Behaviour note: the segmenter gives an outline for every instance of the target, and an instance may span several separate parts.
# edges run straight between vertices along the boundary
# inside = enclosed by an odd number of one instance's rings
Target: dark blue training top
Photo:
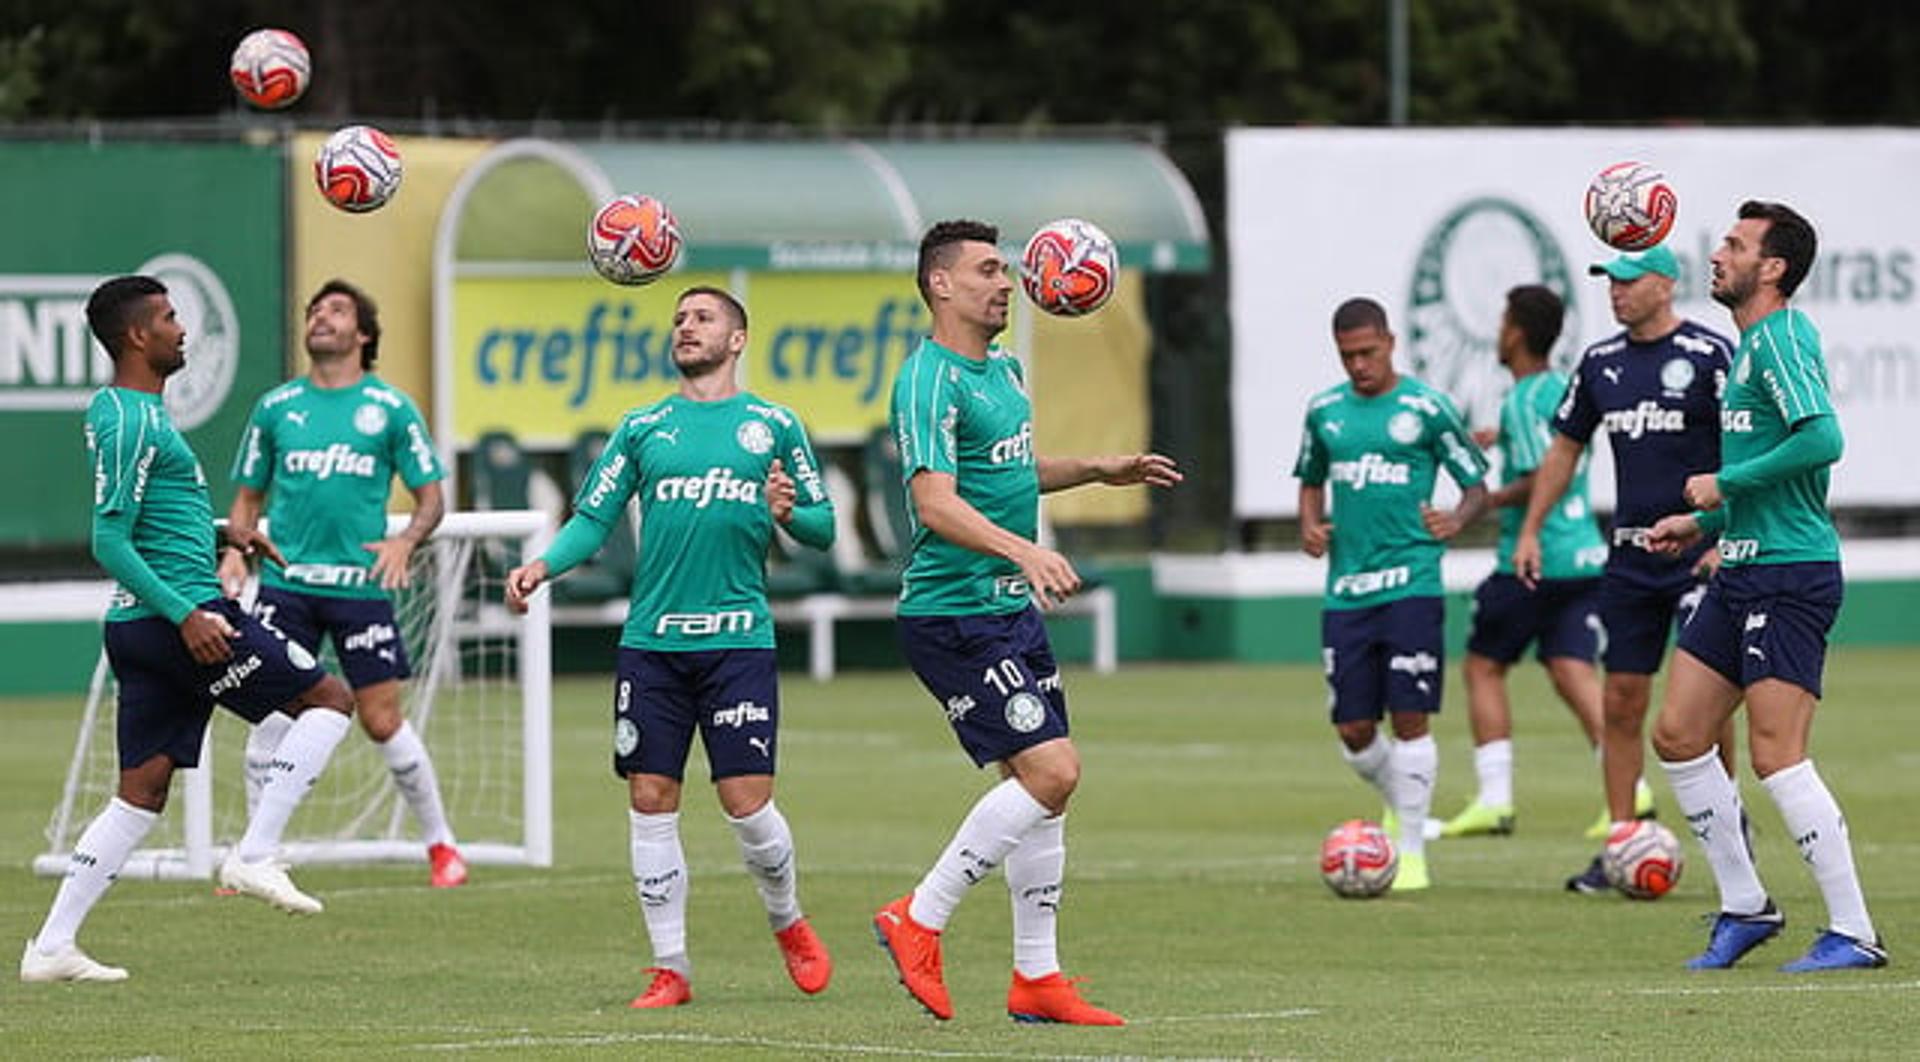
[[[1704,542],[1682,558],[1668,559],[1644,550],[1645,532],[1662,516],[1690,511],[1682,493],[1686,479],[1696,473],[1716,471],[1720,464],[1720,400],[1734,347],[1726,338],[1692,321],[1684,321],[1673,333],[1651,342],[1634,342],[1623,332],[1586,349],[1554,418],[1554,430],[1585,445],[1598,428],[1608,434],[1615,465],[1616,500],[1606,574],[1651,587],[1670,586],[1689,580],[1692,565],[1707,546]]]

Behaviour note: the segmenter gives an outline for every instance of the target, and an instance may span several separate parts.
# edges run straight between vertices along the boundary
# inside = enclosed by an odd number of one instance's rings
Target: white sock
[[[454,837],[447,819],[432,761],[424,744],[408,722],[403,720],[399,727],[380,748],[397,786],[407,801],[420,825],[423,839],[429,845],[454,844]]]
[[[633,878],[654,955],[654,965],[679,972],[683,977],[690,977],[690,962],[687,954],[685,922],[688,870],[677,827],[679,812],[648,814],[630,810],[630,838]]]
[[[1425,823],[1430,811],[1438,764],[1437,742],[1429,734],[1412,740],[1397,740],[1392,743],[1386,773],[1389,800],[1400,819],[1401,837],[1398,842],[1401,856],[1424,856]]]
[[[1057,946],[1057,918],[1065,869],[1064,814],[1040,820],[1005,857],[1004,870],[1011,901],[1015,968],[1022,976],[1033,980],[1060,971]]]
[[[1048,810],[1027,792],[1016,778],[1007,778],[983,795],[971,809],[950,842],[916,888],[908,911],[915,921],[931,929],[942,930],[970,886],[985,878],[1032,828],[1048,815]]]
[[[83,832],[75,844],[69,866],[35,942],[41,955],[49,955],[72,942],[91,908],[104,896],[132,851],[137,848],[158,818],[159,814],[132,806],[115,796]]]
[[[1728,776],[1715,748],[1692,760],[1680,762],[1661,761],[1670,781],[1676,802],[1689,827],[1704,848],[1721,894],[1721,911],[1734,914],[1752,914],[1763,910],[1769,898],[1757,875],[1747,844],[1742,823],[1743,810],[1737,789]]]
[[[1513,805],[1512,773],[1513,747],[1510,739],[1498,739],[1476,747],[1474,751],[1474,764],[1479,786],[1478,800],[1484,807],[1505,808]]]
[[[273,857],[292,813],[308,793],[352,722],[345,713],[313,706],[300,714],[278,745],[271,762],[271,775],[262,789],[259,803],[237,848],[242,861],[257,862]]]
[[[260,794],[271,774],[271,763],[275,750],[293,724],[293,718],[275,711],[250,729],[244,752],[244,771],[246,806],[249,818],[257,810]]]
[[[1349,749],[1342,743],[1341,750],[1343,757],[1351,768],[1365,781],[1379,791],[1385,801],[1391,802],[1386,780],[1388,759],[1393,745],[1380,730],[1376,730],[1373,742],[1357,752]]]
[[[758,810],[742,818],[727,817],[735,833],[746,868],[755,881],[772,929],[777,932],[791,926],[802,914],[797,898],[797,870],[795,864],[795,848],[788,824],[771,799]]]
[[[1819,887],[1828,910],[1830,929],[1856,939],[1872,942],[1878,940],[1867,911],[1852,856],[1848,828],[1839,807],[1810,760],[1804,761],[1774,773],[1763,780]]]

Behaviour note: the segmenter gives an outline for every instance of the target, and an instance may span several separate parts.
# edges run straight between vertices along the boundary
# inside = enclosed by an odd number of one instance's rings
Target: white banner
[[[1396,366],[1450,392],[1474,426],[1491,426],[1509,381],[1492,350],[1506,290],[1519,283],[1544,283],[1565,296],[1569,309],[1555,364],[1569,366],[1585,346],[1615,333],[1604,277],[1588,277],[1587,266],[1616,254],[1589,233],[1580,206],[1589,179],[1609,163],[1636,158],[1665,170],[1679,195],[1679,219],[1668,242],[1682,263],[1677,312],[1731,337],[1737,332],[1726,310],[1708,298],[1708,260],[1745,198],[1783,200],[1811,219],[1819,235],[1819,259],[1794,300],[1821,329],[1832,389],[1849,447],[1832,480],[1834,505],[1920,504],[1920,483],[1909,444],[1920,424],[1920,313],[1916,313],[1920,217],[1909,181],[1920,171],[1920,132],[1889,130],[1583,130],[1239,130],[1227,139],[1236,515],[1251,518],[1294,515],[1297,485],[1290,475],[1308,397],[1344,379],[1331,338],[1331,313],[1348,296],[1369,295],[1387,307],[1397,339]],[[1595,505],[1611,508],[1613,470],[1602,451],[1592,476]]]

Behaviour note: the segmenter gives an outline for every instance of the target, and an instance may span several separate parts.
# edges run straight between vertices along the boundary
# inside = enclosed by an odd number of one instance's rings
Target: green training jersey
[[[287,561],[285,568],[268,561],[262,565],[263,585],[332,597],[377,598],[387,596],[369,572],[373,556],[364,544],[386,538],[386,508],[395,472],[411,490],[442,479],[444,472],[418,409],[407,395],[370,374],[354,385],[323,389],[302,377],[268,391],[255,405],[235,459],[232,476],[235,483],[268,493],[268,531]]]
[[[1744,463],[1782,444],[1796,424],[1817,416],[1834,415],[1819,334],[1806,313],[1783,307],[1743,331],[1722,402],[1722,468]],[[1721,533],[1720,548],[1724,563],[1731,566],[1839,560],[1839,540],[1826,505],[1830,467],[1819,467],[1735,500],[1727,499],[1727,522]]]
[[[1440,561],[1445,545],[1425,530],[1420,507],[1430,499],[1441,466],[1462,489],[1483,483],[1488,464],[1469,436],[1456,409],[1444,394],[1404,375],[1390,392],[1362,397],[1346,382],[1322,392],[1310,402],[1295,476],[1307,486],[1330,486],[1332,532],[1324,607],[1338,609],[1369,607],[1409,597],[1441,595]]]
[[[953,475],[958,496],[998,527],[1029,540],[1037,540],[1039,481],[1033,445],[1032,410],[1018,358],[995,346],[982,361],[965,357],[927,338],[901,366],[892,393],[890,424],[908,483],[921,470]],[[902,581],[900,615],[1008,614],[1030,607],[1029,587],[1018,566],[1009,560],[963,548],[939,537],[921,523],[909,486],[907,507],[912,529],[911,553]]]
[[[215,531],[207,482],[198,459],[169,418],[160,395],[111,386],[96,392],[89,405],[84,428],[94,476],[93,517],[96,537],[103,522],[119,522],[134,550],[162,583],[194,606],[222,596],[215,569]],[[141,599],[121,583],[115,589],[105,621],[115,622],[163,615],[155,602]]]
[[[1497,445],[1502,455],[1501,488],[1538,469],[1550,444],[1555,413],[1569,383],[1565,375],[1548,369],[1518,379],[1502,402]],[[1586,455],[1582,454],[1560,501],[1550,510],[1541,530],[1542,576],[1547,579],[1570,579],[1598,577],[1609,552],[1589,504]],[[1525,512],[1525,504],[1499,509],[1500,534],[1497,549],[1496,572],[1514,574],[1512,553]]]
[[[832,507],[822,484],[818,464],[800,420],[789,410],[744,391],[723,401],[701,402],[676,395],[626,413],[580,487],[570,522],[592,520],[601,542],[634,494],[639,498],[641,540],[638,564],[620,644],[627,648],[678,651],[774,647],[774,634],[765,591],[765,565],[775,526],[764,491],[772,462],[778,458],[797,489],[791,529],[799,539],[817,547],[832,540]]]

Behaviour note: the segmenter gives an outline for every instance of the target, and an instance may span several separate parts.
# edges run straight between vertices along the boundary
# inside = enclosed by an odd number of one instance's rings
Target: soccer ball
[[[385,205],[397,191],[402,179],[402,161],[394,141],[383,132],[371,126],[355,125],[339,129],[321,145],[314,162],[315,180],[323,196],[336,207],[348,212],[365,213]]]
[[[600,275],[611,282],[624,285],[642,285],[654,281],[673,267],[681,252],[683,240],[676,220],[664,203],[650,196],[629,194],[619,196],[600,207],[587,225],[586,244],[589,261]]]
[[[1031,236],[1022,254],[1022,282],[1028,296],[1042,311],[1059,316],[1079,316],[1098,310],[1112,295],[1118,274],[1118,256],[1112,240],[1096,225],[1078,218],[1066,218],[1045,225]]]
[[[307,88],[310,75],[310,58],[308,50],[299,37],[289,31],[278,29],[260,29],[247,34],[234,49],[230,62],[230,77],[237,91],[250,104],[260,109],[273,110],[286,108],[298,100]]]
[[[1380,825],[1371,821],[1356,819],[1343,822],[1327,835],[1321,847],[1320,864],[1322,878],[1335,893],[1345,898],[1370,898],[1384,893],[1391,885],[1397,873],[1398,858],[1396,849]]]
[[[1628,898],[1643,900],[1656,899],[1670,891],[1679,879],[1683,865],[1681,845],[1671,831],[1654,821],[1645,820],[1620,824],[1609,834],[1602,856],[1602,865],[1608,881]]]
[[[1595,177],[1586,191],[1584,204],[1587,220],[1594,234],[1605,243],[1624,251],[1640,251],[1653,247],[1665,239],[1672,229],[1677,213],[1677,195],[1664,174],[1650,166],[1635,160],[1608,166]]]

